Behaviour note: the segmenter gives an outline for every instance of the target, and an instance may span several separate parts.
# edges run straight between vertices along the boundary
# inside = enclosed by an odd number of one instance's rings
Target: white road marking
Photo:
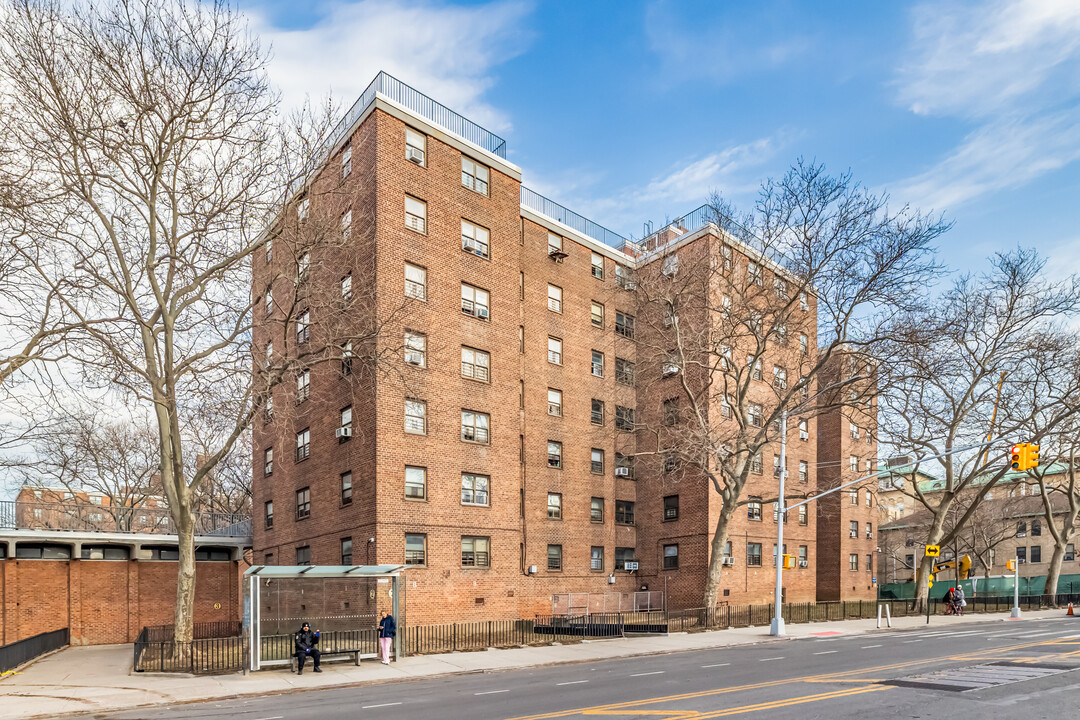
[[[881,643],[876,645],[866,646],[864,646],[860,649],[869,649],[882,647]]]
[[[557,683],[557,686],[561,686],[577,684],[586,683],[590,681],[586,680],[580,680],[578,681],[572,681]]]
[[[782,656],[778,657],[760,659],[759,662],[764,662],[783,659],[785,658]]]
[[[370,709],[384,707],[401,705],[401,702],[394,702],[392,703],[387,703],[372,705],[364,706],[360,709]]]
[[[921,639],[916,639],[914,640],[904,641],[904,644],[916,643],[924,641]]]
[[[499,690],[480,692],[474,693],[476,696],[492,694],[496,694],[509,692],[509,689],[502,689],[504,690]]]
[[[813,654],[815,655],[820,655],[837,653],[838,651],[834,650],[832,651],[827,651],[817,652]]]
[[[731,664],[729,663],[720,663],[718,664],[714,664],[703,666],[700,667],[704,668],[709,668],[727,666]]]
[[[652,672],[647,672],[643,673],[633,674],[629,677],[638,677],[658,674],[662,674],[666,671],[654,671]]]
[[[270,717],[258,719],[255,720],[283,720],[283,716],[272,716],[274,717]]]

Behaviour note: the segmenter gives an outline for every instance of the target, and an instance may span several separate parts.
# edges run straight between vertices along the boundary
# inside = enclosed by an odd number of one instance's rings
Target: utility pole
[[[786,458],[787,413],[785,409],[781,417],[781,437],[780,468],[777,521],[777,539],[774,560],[776,567],[776,572],[774,606],[774,615],[770,629],[770,636],[785,636],[785,626],[782,614],[782,595],[783,565],[785,560],[783,550],[783,531],[786,518],[785,498]]]
[[[1019,565],[1018,558],[1014,558],[1013,563],[1012,561],[1014,572],[1014,605],[1011,612],[1011,618],[1021,618],[1021,610],[1019,604]]]

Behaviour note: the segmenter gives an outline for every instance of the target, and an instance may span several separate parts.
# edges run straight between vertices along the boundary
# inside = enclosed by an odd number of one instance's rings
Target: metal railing
[[[12,501],[0,501],[0,528],[10,529],[55,530],[93,532],[175,534],[175,525],[168,510],[163,508],[131,507],[87,504],[82,502],[35,503]],[[249,515],[233,513],[194,513],[195,534],[231,537],[245,537],[251,535],[251,519]]]
[[[621,249],[628,243],[628,239],[535,192],[528,188],[522,186],[520,192],[520,204],[567,226],[587,236],[616,249]]]
[[[53,631],[43,633],[0,647],[0,672],[6,672],[44,654],[64,647],[69,644],[69,628],[63,628]]]

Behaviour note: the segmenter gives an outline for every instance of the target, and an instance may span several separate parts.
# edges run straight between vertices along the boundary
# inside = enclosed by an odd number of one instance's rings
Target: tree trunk
[[[707,611],[715,608],[719,592],[723,562],[722,564],[724,546],[727,540],[727,530],[735,507],[734,503],[725,502],[717,521],[711,543],[711,549],[703,602]]]
[[[935,558],[924,555],[920,562],[917,577],[917,585],[912,608],[915,612],[925,610],[929,595],[928,579],[932,571]]]
[[[193,638],[195,583],[194,536],[194,523],[191,511],[184,507],[179,507],[173,513],[177,528],[179,550],[176,603],[174,621],[174,641],[178,643],[190,643]]]
[[[1061,569],[1065,552],[1066,538],[1062,534],[1062,542],[1055,544],[1046,579],[1043,594],[1050,607],[1058,607],[1056,600]]]

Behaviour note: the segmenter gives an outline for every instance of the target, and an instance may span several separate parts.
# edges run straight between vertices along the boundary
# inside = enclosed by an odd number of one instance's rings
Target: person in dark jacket
[[[390,652],[391,646],[396,633],[396,622],[393,616],[388,612],[383,611],[378,627],[380,648],[382,658],[381,660],[382,664],[389,664]]]
[[[945,605],[944,615],[956,614],[955,601],[955,588],[950,588],[945,594],[943,598]]]
[[[300,630],[296,633],[294,638],[295,648],[298,664],[298,674],[302,674],[306,658],[310,656],[313,661],[313,668],[315,673],[321,673],[320,664],[320,653],[317,647],[319,640],[319,630],[312,632],[309,623],[304,622]]]

